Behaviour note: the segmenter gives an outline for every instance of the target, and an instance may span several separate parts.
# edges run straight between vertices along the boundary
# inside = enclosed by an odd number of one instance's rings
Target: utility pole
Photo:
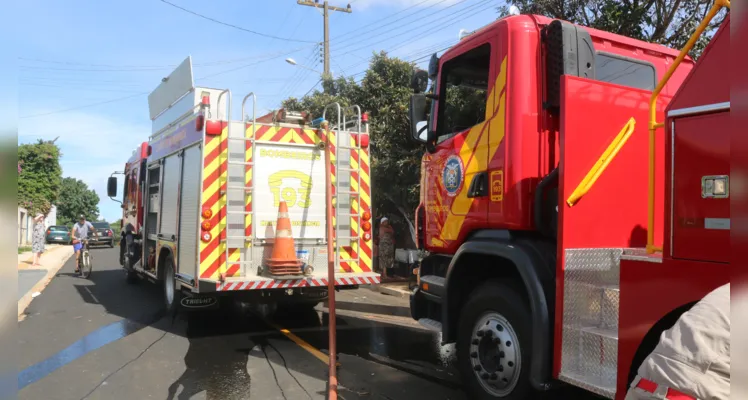
[[[323,9],[324,25],[324,41],[323,45],[324,57],[324,77],[330,77],[330,62],[329,39],[329,11],[337,11],[341,12],[352,13],[352,9],[349,3],[346,8],[338,7],[329,5],[327,0],[322,3],[324,4],[319,4],[319,0],[312,1],[308,0],[297,0],[297,4],[307,6]]]

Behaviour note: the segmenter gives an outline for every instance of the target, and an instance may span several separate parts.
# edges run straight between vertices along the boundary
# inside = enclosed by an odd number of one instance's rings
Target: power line
[[[323,81],[320,79],[302,96],[300,97],[302,98],[307,96],[311,91],[317,87],[317,85]]]
[[[37,59],[20,57],[17,59],[21,60],[41,63],[78,66],[91,67],[114,68],[118,69],[151,70],[172,69],[178,66],[178,64],[154,65],[123,65],[107,64],[85,63],[65,61]],[[256,58],[258,56],[253,56],[234,59],[220,60],[211,62],[199,63],[193,63],[193,67],[208,67],[242,62]],[[51,67],[29,66],[23,66],[38,69],[55,69]],[[81,71],[85,71],[87,70],[73,69],[69,70]]]
[[[22,119],[31,118],[66,112],[102,105],[121,101],[140,96],[149,94],[151,92],[141,92],[132,95],[94,103],[58,110],[43,113],[21,116]],[[293,50],[262,60],[220,72],[198,78],[197,79],[199,80],[235,71],[246,67],[275,59],[284,55],[291,54],[297,50]]]
[[[447,20],[454,20],[458,17],[464,16],[472,11],[474,11],[479,7],[491,2],[493,0],[482,0],[474,4],[464,8],[455,13],[440,17],[432,21],[427,22],[427,24],[435,24],[435,23]],[[395,38],[398,38],[407,33],[423,29],[421,25],[419,25],[408,30],[396,33],[385,38],[378,37],[372,38],[377,43],[382,43]],[[372,45],[374,42],[350,50],[342,55],[357,51]],[[472,16],[481,12],[494,7],[494,5],[492,4],[469,15]],[[439,26],[442,28],[461,22],[460,20],[457,20],[450,24]],[[462,0],[459,2],[454,4],[450,7],[468,0]],[[351,45],[345,45],[343,49],[351,47]],[[342,49],[338,49],[339,52]],[[435,13],[429,14],[434,15]]]
[[[285,93],[291,89],[292,82],[295,82],[302,75],[303,75],[306,70],[302,68],[296,68],[291,76],[281,88],[280,92]],[[309,59],[313,57],[317,50],[318,49],[313,49],[306,57],[303,61],[303,63],[307,63]]]
[[[159,0],[166,4],[196,16],[213,22],[219,24],[233,28],[238,30],[265,37],[280,40],[292,42],[313,43],[317,43],[313,41],[296,39],[279,37],[274,35],[267,34],[255,31],[228,23],[209,17],[193,11],[187,9],[177,5],[166,0]]]
[[[428,7],[416,11],[410,15],[407,15],[380,25],[370,30],[361,32],[360,36],[365,36],[368,38],[363,41],[378,37],[373,33],[379,31],[388,26],[394,24],[403,19],[413,17],[411,16],[426,11],[431,8],[448,0],[441,0],[436,3]],[[450,9],[470,0],[459,0],[452,4],[443,8],[438,9],[424,16],[419,16],[417,25],[415,24],[416,28],[422,30],[428,24],[423,20],[425,19],[441,13],[446,12]],[[361,41],[354,41],[350,43],[345,43],[345,41],[336,43],[335,51],[339,51],[361,44]],[[382,33],[388,33],[413,26],[413,24],[407,23],[403,23],[389,29],[385,29]]]
[[[362,32],[362,29],[375,25],[378,26],[374,30],[401,20],[405,18],[426,10],[447,0],[442,0],[437,3],[407,15],[383,25],[380,22],[388,19],[420,5],[427,2],[431,1],[433,0],[423,0],[415,4],[379,19],[371,23],[363,25],[351,31],[346,32],[332,39],[336,40],[336,44],[343,43],[356,37],[368,32],[372,30]],[[357,34],[343,39],[338,43],[336,39],[353,33]]]
[[[232,72],[249,67],[255,65],[281,57],[287,55],[291,54],[297,51],[308,47],[307,45],[302,47],[281,53],[277,53],[277,55],[261,60],[257,61],[234,68],[211,74],[198,78],[196,79],[200,80]]]
[[[290,96],[292,92],[296,90],[307,78],[312,72],[310,69],[300,68],[297,72],[298,74],[295,73],[293,78],[289,82],[287,86],[285,86],[281,93],[284,93],[286,97]],[[309,64],[309,62],[315,58],[317,52],[314,50],[307,58],[304,62],[304,64]]]
[[[84,105],[69,108],[65,109],[42,113],[23,116],[19,117],[23,119],[50,115],[53,114],[72,111],[96,106],[106,104],[112,103],[132,98],[149,94],[149,92],[142,92],[131,95],[105,101]]]

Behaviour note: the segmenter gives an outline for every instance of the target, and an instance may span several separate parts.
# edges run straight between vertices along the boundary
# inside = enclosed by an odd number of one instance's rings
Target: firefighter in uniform
[[[651,354],[646,357],[628,391],[625,400],[663,399],[680,400],[727,400],[730,396],[730,284],[728,283],[712,291],[679,318],[673,327],[662,334],[659,343]]]

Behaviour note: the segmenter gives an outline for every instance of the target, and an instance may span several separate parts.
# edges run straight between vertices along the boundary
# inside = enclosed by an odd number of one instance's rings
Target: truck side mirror
[[[419,70],[414,71],[411,80],[411,87],[415,93],[422,93],[426,91],[428,83],[428,74],[425,70]]]
[[[107,187],[107,193],[108,197],[116,197],[117,195],[117,178],[113,176],[112,176],[108,178]]]
[[[428,128],[427,115],[426,96],[423,94],[420,93],[411,95],[409,107],[409,114],[411,134],[411,138],[417,142],[426,143],[428,139]]]

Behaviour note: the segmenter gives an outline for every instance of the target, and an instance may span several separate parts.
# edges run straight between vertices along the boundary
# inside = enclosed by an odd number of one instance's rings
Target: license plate
[[[53,239],[58,240],[62,240],[62,237],[56,237]]]

